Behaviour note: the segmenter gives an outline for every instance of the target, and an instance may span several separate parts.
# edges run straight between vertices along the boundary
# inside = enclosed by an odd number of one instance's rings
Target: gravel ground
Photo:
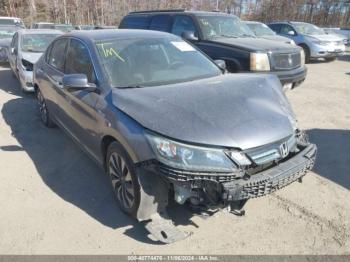
[[[124,215],[117,209],[107,178],[95,164],[59,129],[47,129],[40,123],[33,95],[20,93],[18,82],[13,77],[8,67],[0,66],[0,197],[1,201],[0,222],[0,254],[7,254],[274,254],[350,254],[350,70],[350,54],[334,62],[314,62],[308,65],[309,71],[306,82],[287,94],[298,117],[300,126],[307,130],[311,140],[318,145],[319,151],[317,163],[313,171],[304,178],[303,183],[295,183],[280,191],[265,197],[248,201],[245,217],[237,217],[224,212],[220,212],[209,218],[192,217],[184,208],[178,207],[172,212],[172,216],[181,229],[194,232],[188,239],[169,245],[157,244],[149,240],[142,225]]]

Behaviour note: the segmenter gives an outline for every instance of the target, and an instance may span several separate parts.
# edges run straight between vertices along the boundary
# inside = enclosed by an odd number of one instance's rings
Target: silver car
[[[312,24],[307,23],[303,22],[277,22],[269,24],[269,27],[277,33],[277,34],[291,38],[295,43],[303,48],[305,53],[305,61],[307,62],[313,58],[324,58],[328,61],[333,61],[339,56],[343,55],[345,51],[345,46],[342,38],[335,36],[331,35],[327,35],[324,30]]]
[[[295,42],[291,39],[290,38],[278,35],[265,24],[260,22],[252,21],[246,21],[245,23],[254,33],[257,37],[281,42],[295,45]]]
[[[34,91],[33,82],[33,66],[41,56],[46,49],[49,44],[58,36],[62,34],[62,32],[57,30],[26,29],[25,29],[24,30],[20,30],[13,35],[12,41],[10,45],[10,51],[8,57],[11,68],[20,81],[22,91]]]

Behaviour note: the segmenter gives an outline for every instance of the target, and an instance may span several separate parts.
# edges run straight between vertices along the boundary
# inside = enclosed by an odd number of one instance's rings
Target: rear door
[[[62,80],[64,73],[65,59],[65,55],[68,43],[68,38],[60,38],[53,42],[50,51],[47,55],[46,62],[41,64],[38,70],[41,75],[41,82],[39,87],[43,94],[46,100],[49,111],[53,116],[53,117],[59,124],[63,123],[62,119],[64,118],[63,109],[62,107],[65,106],[62,103],[64,95],[63,89]]]

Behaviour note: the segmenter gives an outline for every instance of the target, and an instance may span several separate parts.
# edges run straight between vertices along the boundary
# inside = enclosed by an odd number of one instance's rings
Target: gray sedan
[[[316,155],[316,146],[309,143],[303,132],[298,129],[296,120],[277,77],[263,74],[226,74],[224,61],[214,62],[190,44],[178,37],[167,33],[141,30],[98,30],[94,31],[79,31],[61,36],[54,41],[34,67],[34,81],[42,121],[47,127],[59,126],[71,136],[108,174],[119,207],[126,213],[145,222],[154,239],[167,243],[187,237],[186,233],[182,232],[167,218],[167,204],[174,200],[180,204],[187,204],[195,210],[205,212],[213,208],[228,208],[234,215],[244,215],[243,207],[248,199],[268,194],[302,178],[313,166]]]

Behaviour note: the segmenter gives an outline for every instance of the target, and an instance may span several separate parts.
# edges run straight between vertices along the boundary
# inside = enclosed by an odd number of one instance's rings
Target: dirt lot
[[[246,217],[236,217],[225,212],[221,212],[207,219],[191,217],[184,208],[178,207],[172,214],[176,223],[184,230],[192,231],[193,235],[185,240],[169,245],[158,244],[149,241],[142,225],[127,217],[117,209],[107,178],[91,160],[59,129],[47,129],[41,123],[37,114],[35,101],[32,95],[25,95],[20,92],[18,83],[12,76],[9,68],[0,67],[0,204],[0,253],[9,254],[190,254],[350,254],[350,72],[350,54],[340,60],[331,63],[317,62],[308,65],[309,71],[306,83],[287,94],[299,119],[301,127],[307,129],[312,141],[318,145],[319,151],[318,160],[313,172],[306,176],[303,183],[295,183],[281,191],[265,197],[249,201],[246,207]]]

